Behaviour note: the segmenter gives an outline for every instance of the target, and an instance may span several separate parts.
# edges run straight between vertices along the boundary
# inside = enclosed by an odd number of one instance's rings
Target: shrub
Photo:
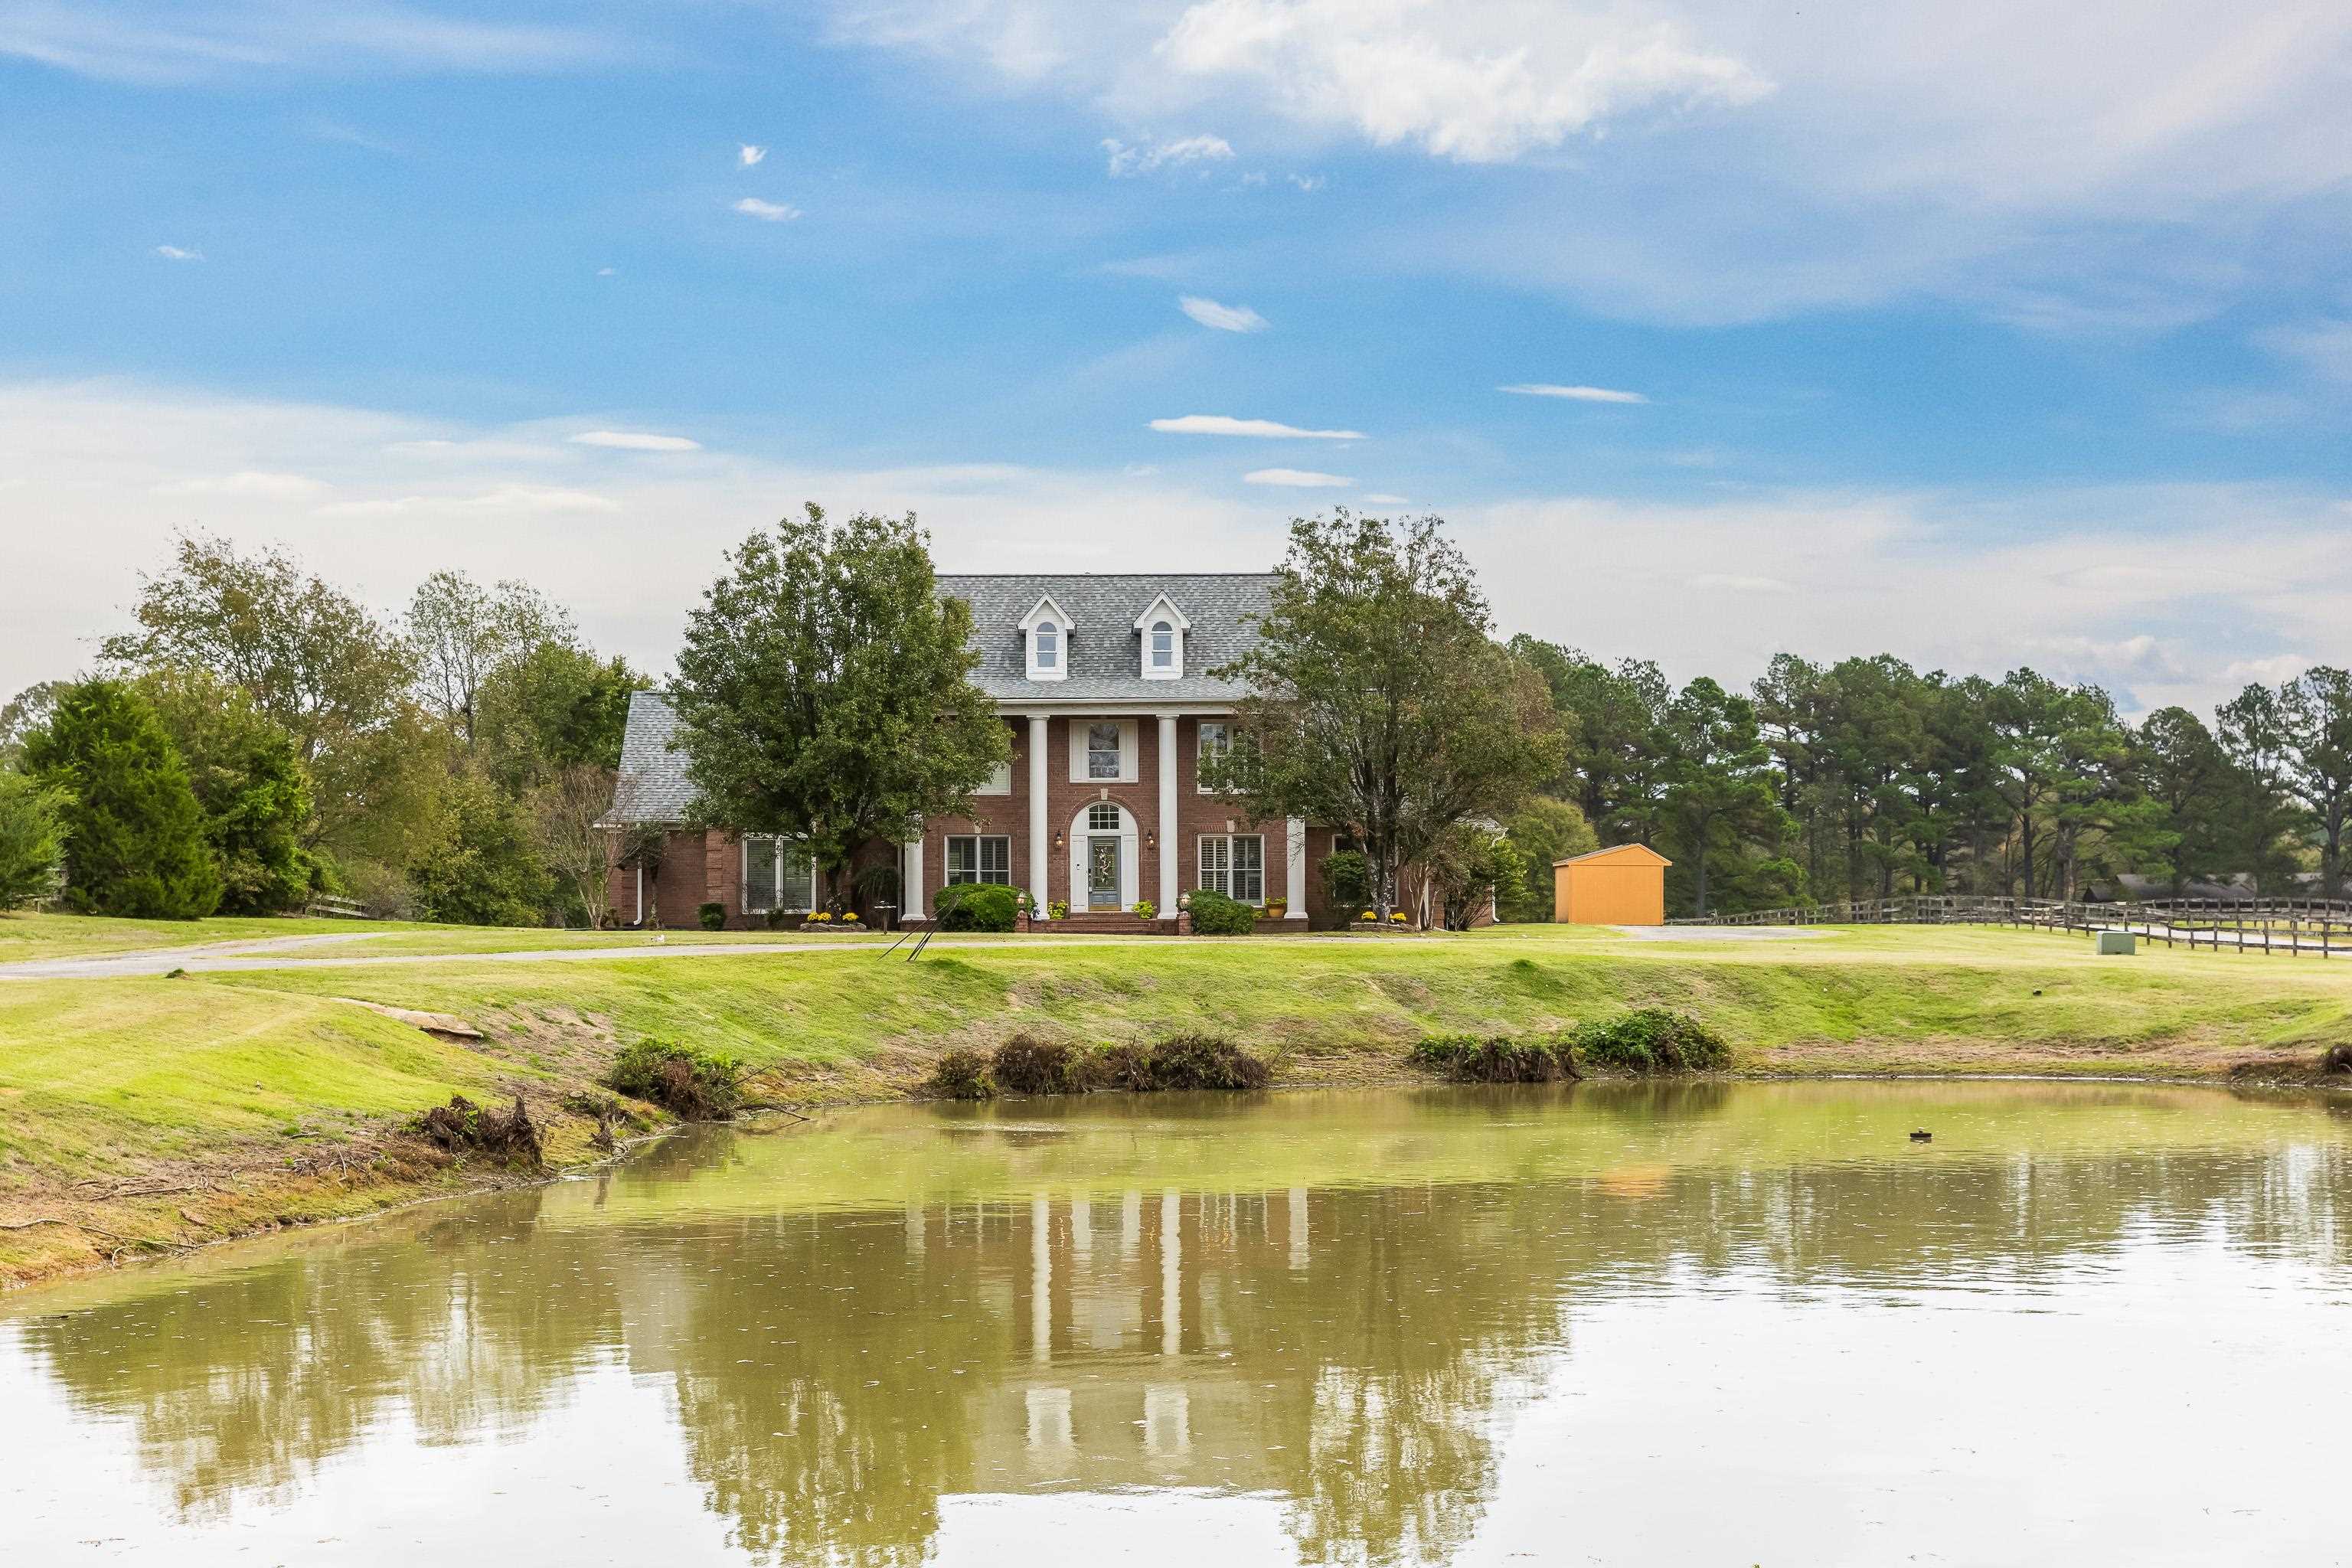
[[[1569,1042],[1577,1058],[1601,1068],[1637,1073],[1680,1072],[1720,1070],[1730,1064],[1730,1049],[1721,1037],[1692,1016],[1661,1008],[1643,1008],[1607,1020],[1584,1023],[1574,1031]]]
[[[1020,1034],[998,1047],[993,1054],[991,1077],[1001,1092],[1023,1095],[1083,1094],[1093,1087],[1095,1062],[1093,1054],[1060,1042],[1040,1040]]]
[[[1106,1047],[1095,1053],[1089,1066],[1089,1076],[1098,1088],[1132,1092],[1148,1092],[1155,1088],[1150,1048],[1133,1044],[1118,1044]]]
[[[1131,912],[1139,919],[1152,920],[1157,914],[1157,905],[1150,900],[1138,900],[1131,908]]]
[[[933,907],[939,930],[950,931],[1009,932],[1014,929],[1018,907],[1017,896],[1008,886],[982,883],[957,883],[942,889]]]
[[[428,1110],[412,1125],[412,1130],[450,1153],[481,1153],[535,1169],[544,1163],[541,1139],[519,1094],[510,1110],[503,1114],[474,1104],[461,1096],[454,1096],[446,1105]]]
[[[1212,889],[1203,889],[1192,893],[1190,908],[1194,933],[1213,935],[1226,934],[1245,935],[1254,931],[1257,910],[1250,905]]]
[[[1547,1082],[1579,1076],[1565,1043],[1458,1035],[1428,1037],[1417,1043],[1408,1055],[1412,1064],[1440,1072],[1458,1082],[1505,1083]]]
[[[1186,1033],[1153,1044],[1148,1059],[1152,1089],[1171,1090],[1192,1089],[1248,1090],[1265,1088],[1271,1075],[1266,1063],[1221,1037]]]
[[[988,1060],[975,1050],[955,1049],[945,1054],[939,1061],[930,1080],[930,1088],[940,1096],[955,1100],[980,1100],[992,1098],[996,1092]]]
[[[601,1081],[617,1092],[660,1106],[684,1121],[722,1120],[741,1106],[740,1067],[732,1058],[673,1042],[647,1039],[625,1047]]]
[[[721,902],[704,902],[698,906],[698,920],[702,929],[714,931],[723,930],[726,922],[726,908]]]

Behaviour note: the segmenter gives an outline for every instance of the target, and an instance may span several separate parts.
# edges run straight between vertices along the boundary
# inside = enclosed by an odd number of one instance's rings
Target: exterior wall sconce
[[[1065,844],[1065,837],[1063,833],[1057,830],[1055,836],[1054,846],[1056,850],[1063,848]]]

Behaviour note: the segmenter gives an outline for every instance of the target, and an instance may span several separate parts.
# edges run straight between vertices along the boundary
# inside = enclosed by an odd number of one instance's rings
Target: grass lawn
[[[1721,1030],[1746,1073],[1974,1072],[2221,1079],[2245,1061],[2303,1069],[2328,1045],[2352,1039],[2352,962],[2146,950],[2134,958],[2095,958],[2086,937],[1987,928],[1823,928],[1779,941],[1741,934],[1652,940],[1587,929],[1528,927],[1417,941],[1371,937],[1095,943],[1020,940],[935,948],[914,964],[856,942],[817,952],[761,952],[744,936],[726,956],[468,962],[475,954],[555,945],[563,933],[383,930],[362,947],[451,954],[395,964],[315,964],[184,977],[0,981],[0,1228],[61,1212],[77,1225],[0,1229],[0,1277],[27,1277],[120,1251],[124,1237],[171,1244],[295,1216],[353,1212],[459,1178],[406,1173],[389,1180],[315,1178],[317,1155],[367,1141],[451,1093],[527,1092],[561,1159],[583,1155],[587,1124],[556,1110],[562,1094],[591,1082],[623,1042],[660,1036],[735,1053],[769,1097],[808,1101],[893,1096],[918,1087],[940,1050],[1027,1031],[1083,1042],[1144,1040],[1188,1028],[1225,1034],[1273,1057],[1280,1083],[1341,1083],[1397,1078],[1407,1045],[1432,1031],[1537,1034],[1638,1005],[1685,1008]],[[482,1043],[446,1044],[342,999],[457,1014],[488,1033]],[[352,929],[348,922],[212,922],[199,940],[226,940],[253,927]],[[188,929],[92,921],[127,948]],[[614,933],[577,933],[578,945],[611,944]]]

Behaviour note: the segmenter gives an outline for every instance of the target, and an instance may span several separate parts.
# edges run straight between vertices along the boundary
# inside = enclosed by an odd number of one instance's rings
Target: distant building
[[[1644,845],[1632,844],[1597,850],[1554,862],[1555,923],[1659,925],[1664,924],[1664,872],[1673,862]]]

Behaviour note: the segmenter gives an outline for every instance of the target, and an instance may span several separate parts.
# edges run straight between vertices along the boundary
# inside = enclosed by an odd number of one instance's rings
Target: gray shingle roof
[[[687,776],[685,753],[668,749],[676,726],[675,715],[665,696],[642,689],[631,694],[614,804],[603,820],[608,826],[682,821],[695,792]]]
[[[964,600],[971,608],[974,640],[983,658],[973,681],[999,701],[1089,700],[1227,700],[1237,694],[1233,685],[1210,679],[1205,672],[1232,659],[1257,641],[1244,617],[1265,614],[1270,603],[1274,574],[945,574],[937,579],[940,594]],[[1146,680],[1140,673],[1140,638],[1134,623],[1164,593],[1192,625],[1185,639],[1184,676],[1175,680]],[[1049,594],[1076,626],[1069,645],[1067,679],[1055,683],[1027,679],[1025,645],[1019,623]]]
[[[989,696],[1008,704],[1082,700],[1165,701],[1228,700],[1237,689],[1205,674],[1254,646],[1257,635],[1244,618],[1266,613],[1274,574],[953,574],[938,578],[939,593],[964,600],[971,608],[974,641],[983,658],[972,679]],[[682,821],[694,797],[683,752],[670,749],[677,719],[665,696],[643,690],[632,693],[614,804],[603,822],[608,826]],[[1148,681],[1140,673],[1140,638],[1134,623],[1164,593],[1189,622],[1182,679]],[[1049,594],[1076,624],[1068,647],[1068,676],[1059,682],[1029,680],[1021,621]]]

